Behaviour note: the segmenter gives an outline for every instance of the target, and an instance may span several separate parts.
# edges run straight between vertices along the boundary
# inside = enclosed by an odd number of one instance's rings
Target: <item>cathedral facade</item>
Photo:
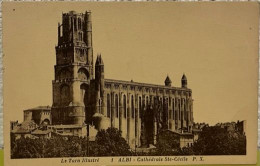
[[[105,68],[101,54],[98,54],[94,65],[92,41],[92,27],[91,12],[87,11],[84,13],[71,12],[62,14],[62,24],[58,24],[58,44],[56,48],[55,78],[52,83],[53,87],[53,104],[51,109],[52,125],[75,125],[80,126],[89,125],[93,126],[97,130],[106,129],[110,127],[118,128],[131,147],[140,147],[152,144],[156,144],[156,137],[159,132],[163,130],[168,130],[177,133],[183,133],[192,134],[193,120],[193,107],[192,90],[188,88],[187,79],[185,75],[180,79],[181,83],[181,87],[172,87],[170,78],[167,76],[163,85],[158,85],[142,83],[131,81],[114,80],[105,78]]]

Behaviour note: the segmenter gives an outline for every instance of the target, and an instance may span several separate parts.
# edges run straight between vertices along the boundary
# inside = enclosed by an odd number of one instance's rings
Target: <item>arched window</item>
[[[118,103],[119,105],[118,99],[118,95],[116,93],[115,97],[115,101],[116,115],[117,119],[119,116],[119,109],[118,111],[119,108]]]
[[[127,111],[126,100],[126,96],[124,94],[123,100],[124,114],[124,118],[127,118]]]
[[[110,113],[111,111],[110,108],[111,110],[110,103],[110,96],[111,95],[107,94],[107,117],[110,117]]]
[[[146,96],[146,108],[148,105],[148,96]]]
[[[87,80],[89,77],[89,71],[88,73],[87,69],[83,68],[80,68],[78,71],[78,78],[81,80]]]
[[[132,118],[136,117],[135,116],[134,111],[134,99],[132,95],[131,100],[131,108],[132,112],[131,110]]]

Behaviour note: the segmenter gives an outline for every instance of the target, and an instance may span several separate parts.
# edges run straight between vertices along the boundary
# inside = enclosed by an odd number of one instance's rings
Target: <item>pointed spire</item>
[[[171,86],[172,81],[171,80],[167,74],[167,76],[165,80],[165,86]]]
[[[99,65],[100,63],[100,54],[98,52],[96,61],[95,65]]]
[[[96,63],[94,64],[99,65],[104,65],[101,55],[101,53],[97,53],[97,56]]]
[[[101,55],[101,52],[100,55],[100,65],[104,65]]]
[[[187,88],[187,78],[185,74],[183,72],[182,80],[181,78],[182,88]]]
[[[183,73],[182,80],[187,80],[185,73]]]

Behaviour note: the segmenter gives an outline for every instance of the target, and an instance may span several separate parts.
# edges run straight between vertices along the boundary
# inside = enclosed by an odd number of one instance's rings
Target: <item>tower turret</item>
[[[96,86],[96,90],[97,90],[102,92],[101,95],[102,97],[103,93],[102,95],[104,89],[104,64],[100,53],[99,55],[98,53],[95,65],[95,76]]]
[[[165,80],[165,86],[169,86],[170,87],[172,82],[168,75],[167,76]]]
[[[95,65],[95,88],[96,100],[96,107],[95,112],[98,113],[103,113],[104,111],[104,64],[100,53],[99,55],[98,53]]]
[[[66,13],[62,13],[62,22],[58,24],[58,43],[56,47],[55,46],[56,52],[55,79],[53,82],[53,95],[52,116],[52,120],[53,124],[75,124],[82,125],[85,121],[85,112],[87,112],[86,115],[91,113],[88,112],[89,106],[90,100],[90,88],[94,79],[92,38],[92,33],[91,12],[87,11],[84,13],[78,13],[74,11],[70,11]]]
[[[181,80],[182,86],[182,88],[187,88],[187,79],[185,74],[184,73]]]

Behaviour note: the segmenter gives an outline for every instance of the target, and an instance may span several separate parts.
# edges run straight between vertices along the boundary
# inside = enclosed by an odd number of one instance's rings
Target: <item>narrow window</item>
[[[78,27],[79,31],[81,28],[81,21],[79,17],[78,19]]]
[[[178,101],[179,113],[179,120],[181,120],[181,107],[180,98]]]
[[[115,99],[116,111],[116,115],[117,119],[119,116],[119,112],[118,107],[119,109],[118,102],[118,95],[116,93]]]
[[[140,96],[139,99],[139,118],[141,118],[142,112],[141,113],[142,108],[141,103],[142,101]]]
[[[175,105],[174,100],[173,98],[172,104],[172,108],[173,114],[172,112],[173,116],[173,120],[175,120]]]
[[[127,118],[127,111],[126,100],[126,96],[124,95],[123,99],[124,113],[124,118]]]
[[[134,110],[134,100],[132,95],[131,100],[131,107],[132,113],[131,111],[132,117],[133,119],[135,117]]]
[[[111,108],[110,105],[110,96],[111,95],[107,94],[107,117],[110,117],[110,111],[111,113],[110,108]]]
[[[74,20],[74,30],[77,30],[77,22],[75,17]]]

